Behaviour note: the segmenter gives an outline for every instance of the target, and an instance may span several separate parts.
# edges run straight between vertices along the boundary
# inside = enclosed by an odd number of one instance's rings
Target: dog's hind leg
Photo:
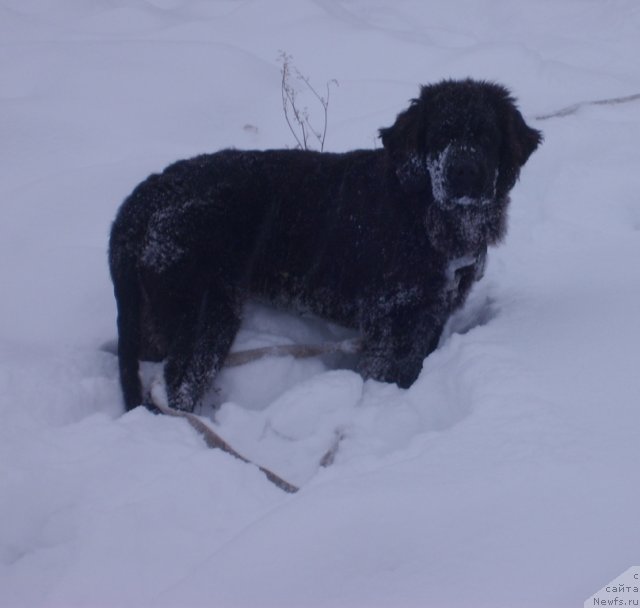
[[[231,299],[223,295],[225,291],[209,286],[201,297],[190,298],[191,305],[184,311],[174,339],[170,347],[164,370],[165,381],[169,405],[178,410],[192,412],[195,405],[199,403],[213,378],[223,365],[232,343],[240,326],[240,307]]]

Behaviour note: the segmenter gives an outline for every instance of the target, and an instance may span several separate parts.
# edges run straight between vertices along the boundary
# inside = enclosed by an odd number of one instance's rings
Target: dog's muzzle
[[[449,144],[442,152],[427,159],[427,168],[430,175],[433,195],[436,203],[443,207],[452,207],[458,205],[483,205],[491,201],[494,197],[497,172],[490,170],[484,157],[475,147],[458,144]]]

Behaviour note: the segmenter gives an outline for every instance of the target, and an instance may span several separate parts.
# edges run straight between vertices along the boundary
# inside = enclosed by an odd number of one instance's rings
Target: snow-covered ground
[[[601,586],[640,560],[640,350],[640,102],[583,107],[574,115],[539,122],[535,117],[578,102],[640,93],[640,7],[636,0],[369,0],[216,0],[1,0],[0,19],[0,606],[103,607],[171,606],[577,607]],[[545,131],[545,144],[531,157],[514,192],[506,244],[490,252],[487,273],[410,390],[368,381],[325,360],[270,359],[223,372],[204,414],[236,449],[303,487],[295,496],[278,491],[257,469],[207,447],[186,422],[137,410],[123,416],[115,358],[99,347],[115,337],[115,309],[106,262],[107,233],[118,205],[138,181],[176,159],[227,146],[268,148],[294,145],[282,114],[278,52],[284,50],[319,89],[333,78],[326,149],[376,146],[376,128],[389,125],[422,83],[463,75],[497,80],[511,88],[530,124]],[[237,343],[241,346],[328,339],[338,331],[321,323],[253,306]],[[322,468],[319,461],[332,446],[338,446],[332,466]]]

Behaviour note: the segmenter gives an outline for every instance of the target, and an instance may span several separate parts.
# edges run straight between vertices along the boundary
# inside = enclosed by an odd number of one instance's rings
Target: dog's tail
[[[118,312],[117,324],[119,337],[118,342],[118,355],[120,378],[126,410],[130,410],[139,405],[143,402],[141,381],[139,375],[139,358],[141,337],[140,332],[140,303],[139,285],[136,280],[119,281],[114,288],[117,302]]]
[[[118,338],[117,349],[120,378],[124,401],[127,411],[143,403],[142,386],[139,376],[139,359],[141,343],[141,297],[140,284],[135,261],[128,251],[125,239],[121,238],[117,219],[112,229],[109,250],[109,262],[117,308],[117,318]]]
[[[119,336],[118,343],[118,357],[120,378],[126,410],[130,410],[142,403],[142,387],[139,375],[140,321],[140,303],[139,286],[135,280],[121,277],[114,281],[114,288],[118,311],[117,323]]]

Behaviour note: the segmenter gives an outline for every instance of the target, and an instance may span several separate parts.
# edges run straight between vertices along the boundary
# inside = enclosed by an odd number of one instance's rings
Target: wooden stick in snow
[[[154,404],[152,405],[165,415],[185,418],[189,423],[203,438],[208,447],[220,449],[227,453],[244,462],[250,464],[256,464],[251,461],[239,453],[233,448],[212,429],[196,416],[190,413],[182,411],[163,405]],[[286,492],[291,493],[297,492],[299,488],[285,480],[268,469],[259,465],[255,465],[264,473],[267,479]]]
[[[357,338],[336,342],[328,342],[317,344],[299,344],[277,345],[232,352],[227,357],[223,367],[233,367],[243,365],[258,360],[267,356],[273,356],[277,357],[292,356],[297,359],[314,357],[329,354],[341,353],[346,354],[355,354],[359,352],[361,347],[361,341]]]
[[[328,342],[317,344],[294,344],[270,346],[233,352],[228,355],[224,367],[240,366],[268,356],[274,356],[278,357],[289,356],[296,358],[307,358],[329,354],[341,353],[346,354],[357,354],[361,348],[361,341],[355,338],[338,342]],[[161,413],[168,416],[185,418],[189,423],[203,438],[207,446],[211,448],[220,449],[246,463],[255,465],[264,473],[267,479],[286,492],[291,493],[297,492],[299,488],[285,480],[270,470],[254,463],[239,453],[212,429],[194,414],[155,403],[151,404]],[[117,355],[117,342],[104,344],[101,348],[105,351]],[[333,459],[335,449],[340,438],[338,438],[336,445],[323,459],[322,466],[328,466]]]

